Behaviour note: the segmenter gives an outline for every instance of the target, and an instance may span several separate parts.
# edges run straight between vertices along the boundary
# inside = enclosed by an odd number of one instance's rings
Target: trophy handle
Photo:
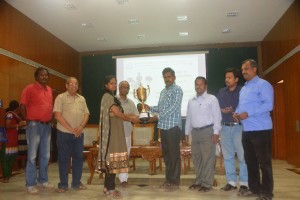
[[[138,100],[137,94],[137,90],[135,88],[133,92],[134,98]]]
[[[148,84],[147,86],[148,87],[147,90],[147,96],[149,96],[150,92],[150,88]]]

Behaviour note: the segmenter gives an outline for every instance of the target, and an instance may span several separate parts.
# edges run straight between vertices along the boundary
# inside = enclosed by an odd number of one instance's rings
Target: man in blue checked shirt
[[[271,200],[273,196],[273,184],[272,161],[272,154],[271,156],[272,148],[271,144],[272,142],[272,122],[270,114],[273,108],[274,92],[270,83],[258,77],[257,74],[258,67],[256,61],[249,59],[242,62],[242,74],[246,82],[240,92],[238,106],[233,116],[236,122],[241,122],[243,126],[242,141],[244,151],[244,155],[248,170],[248,177],[249,191],[239,194],[243,196],[258,196],[257,200]],[[261,171],[261,180],[260,177],[260,169]]]
[[[160,186],[166,191],[171,191],[179,189],[180,179],[180,150],[181,128],[181,108],[183,92],[181,88],[175,84],[176,77],[173,69],[169,68],[165,68],[162,73],[166,87],[161,91],[158,106],[154,106],[150,107],[147,105],[145,105],[148,110],[158,113],[158,115],[154,116],[150,121],[158,120],[158,126],[157,126],[160,130],[161,141],[162,145],[162,151],[164,160],[166,167],[165,173],[166,181]]]

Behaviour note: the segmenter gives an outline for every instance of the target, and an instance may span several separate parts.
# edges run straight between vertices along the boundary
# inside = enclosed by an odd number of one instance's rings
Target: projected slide
[[[142,84],[146,89],[148,84],[150,88],[150,93],[148,98],[146,102],[149,106],[157,105],[159,98],[160,92],[166,86],[163,80],[162,71],[164,68],[168,67],[172,68],[175,72],[176,78],[176,84],[182,88],[183,92],[183,99],[181,111],[182,111],[182,116],[186,116],[186,111],[188,100],[195,95],[194,81],[197,76],[202,76],[206,77],[206,71],[205,54],[204,53],[200,54],[193,54],[173,55],[153,56],[139,57],[121,58],[117,58],[117,79],[118,83],[123,80],[125,80],[129,82],[131,89],[129,93],[128,97],[135,101],[136,105],[139,101],[134,98],[133,93],[134,89],[136,89]]]

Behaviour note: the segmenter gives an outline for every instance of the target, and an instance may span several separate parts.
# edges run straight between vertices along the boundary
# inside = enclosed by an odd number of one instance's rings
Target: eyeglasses
[[[78,86],[78,84],[76,83],[70,83],[72,82],[68,83],[68,85],[75,86],[79,87]]]

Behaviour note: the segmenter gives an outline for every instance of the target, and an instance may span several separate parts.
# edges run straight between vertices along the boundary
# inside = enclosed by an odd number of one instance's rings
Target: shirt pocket
[[[84,100],[79,100],[77,104],[77,107],[78,111],[84,113],[85,111],[85,105],[86,105]]]
[[[70,99],[66,100],[63,104],[63,106],[62,111],[69,112],[73,110],[74,102],[73,100]]]

